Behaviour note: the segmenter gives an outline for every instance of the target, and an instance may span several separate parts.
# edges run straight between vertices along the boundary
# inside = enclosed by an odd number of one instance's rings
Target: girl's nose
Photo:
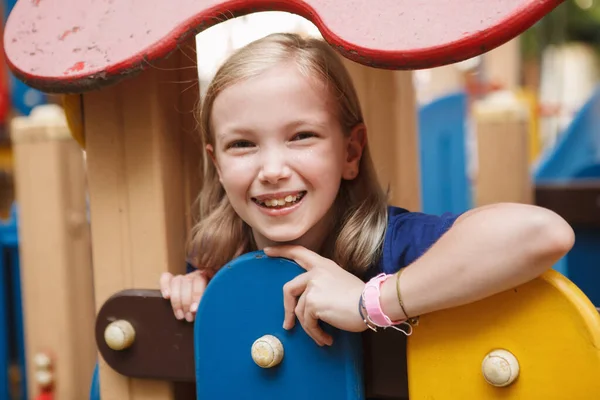
[[[264,154],[262,165],[258,178],[264,182],[274,184],[283,179],[290,178],[291,172],[283,152],[281,151],[271,151]]]

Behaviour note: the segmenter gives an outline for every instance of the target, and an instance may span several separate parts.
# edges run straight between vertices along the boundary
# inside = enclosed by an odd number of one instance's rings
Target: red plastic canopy
[[[345,57],[373,67],[396,69],[420,69],[458,62],[493,49],[521,33],[564,0],[277,0],[19,0],[9,17],[5,30],[4,43],[9,66],[17,76],[31,86],[47,92],[80,92],[108,84],[143,69],[154,60],[164,57],[190,36],[228,18],[253,12],[270,10],[294,12],[310,20],[318,26],[325,39]]]

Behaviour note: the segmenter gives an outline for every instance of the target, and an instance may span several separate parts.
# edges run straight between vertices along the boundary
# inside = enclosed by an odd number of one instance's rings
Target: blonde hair
[[[282,62],[295,62],[301,72],[306,75],[316,77],[323,81],[337,101],[337,112],[344,134],[349,135],[352,129],[363,122],[362,112],[354,86],[348,73],[336,52],[323,40],[312,38],[303,38],[295,34],[284,33],[270,35],[251,43],[237,51],[221,66],[207,89],[200,111],[200,126],[203,148],[208,144],[215,146],[211,123],[211,112],[216,97],[226,88],[236,83],[253,77]],[[387,223],[387,196],[378,183],[373,164],[367,147],[365,147],[360,162],[358,176],[352,180],[343,180],[334,205],[335,228],[330,232],[322,255],[330,258],[350,272],[360,275],[379,258]],[[216,168],[210,160],[205,159],[203,187],[198,198],[199,208],[199,219],[193,228],[190,244],[191,262],[201,269],[207,269],[214,272],[237,256],[256,249],[251,229],[234,211],[219,180]]]

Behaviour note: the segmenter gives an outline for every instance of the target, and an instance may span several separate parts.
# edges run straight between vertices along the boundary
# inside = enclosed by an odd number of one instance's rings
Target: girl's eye
[[[314,133],[310,132],[301,132],[297,134],[292,138],[293,141],[298,140],[302,140],[314,137],[316,136]]]
[[[245,148],[252,147],[254,144],[251,142],[244,140],[239,140],[234,142],[233,142],[226,147],[229,148]]]

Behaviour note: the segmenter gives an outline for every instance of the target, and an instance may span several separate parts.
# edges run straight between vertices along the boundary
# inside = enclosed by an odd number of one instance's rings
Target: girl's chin
[[[282,235],[284,236],[279,236],[265,237],[266,241],[267,241],[269,246],[286,245],[292,245],[299,244],[301,241],[301,236],[294,236]]]
[[[270,232],[272,233],[266,234],[262,233],[261,236],[263,236],[261,242],[265,242],[265,246],[292,245],[301,244],[304,233],[292,232],[286,232],[276,233]]]

